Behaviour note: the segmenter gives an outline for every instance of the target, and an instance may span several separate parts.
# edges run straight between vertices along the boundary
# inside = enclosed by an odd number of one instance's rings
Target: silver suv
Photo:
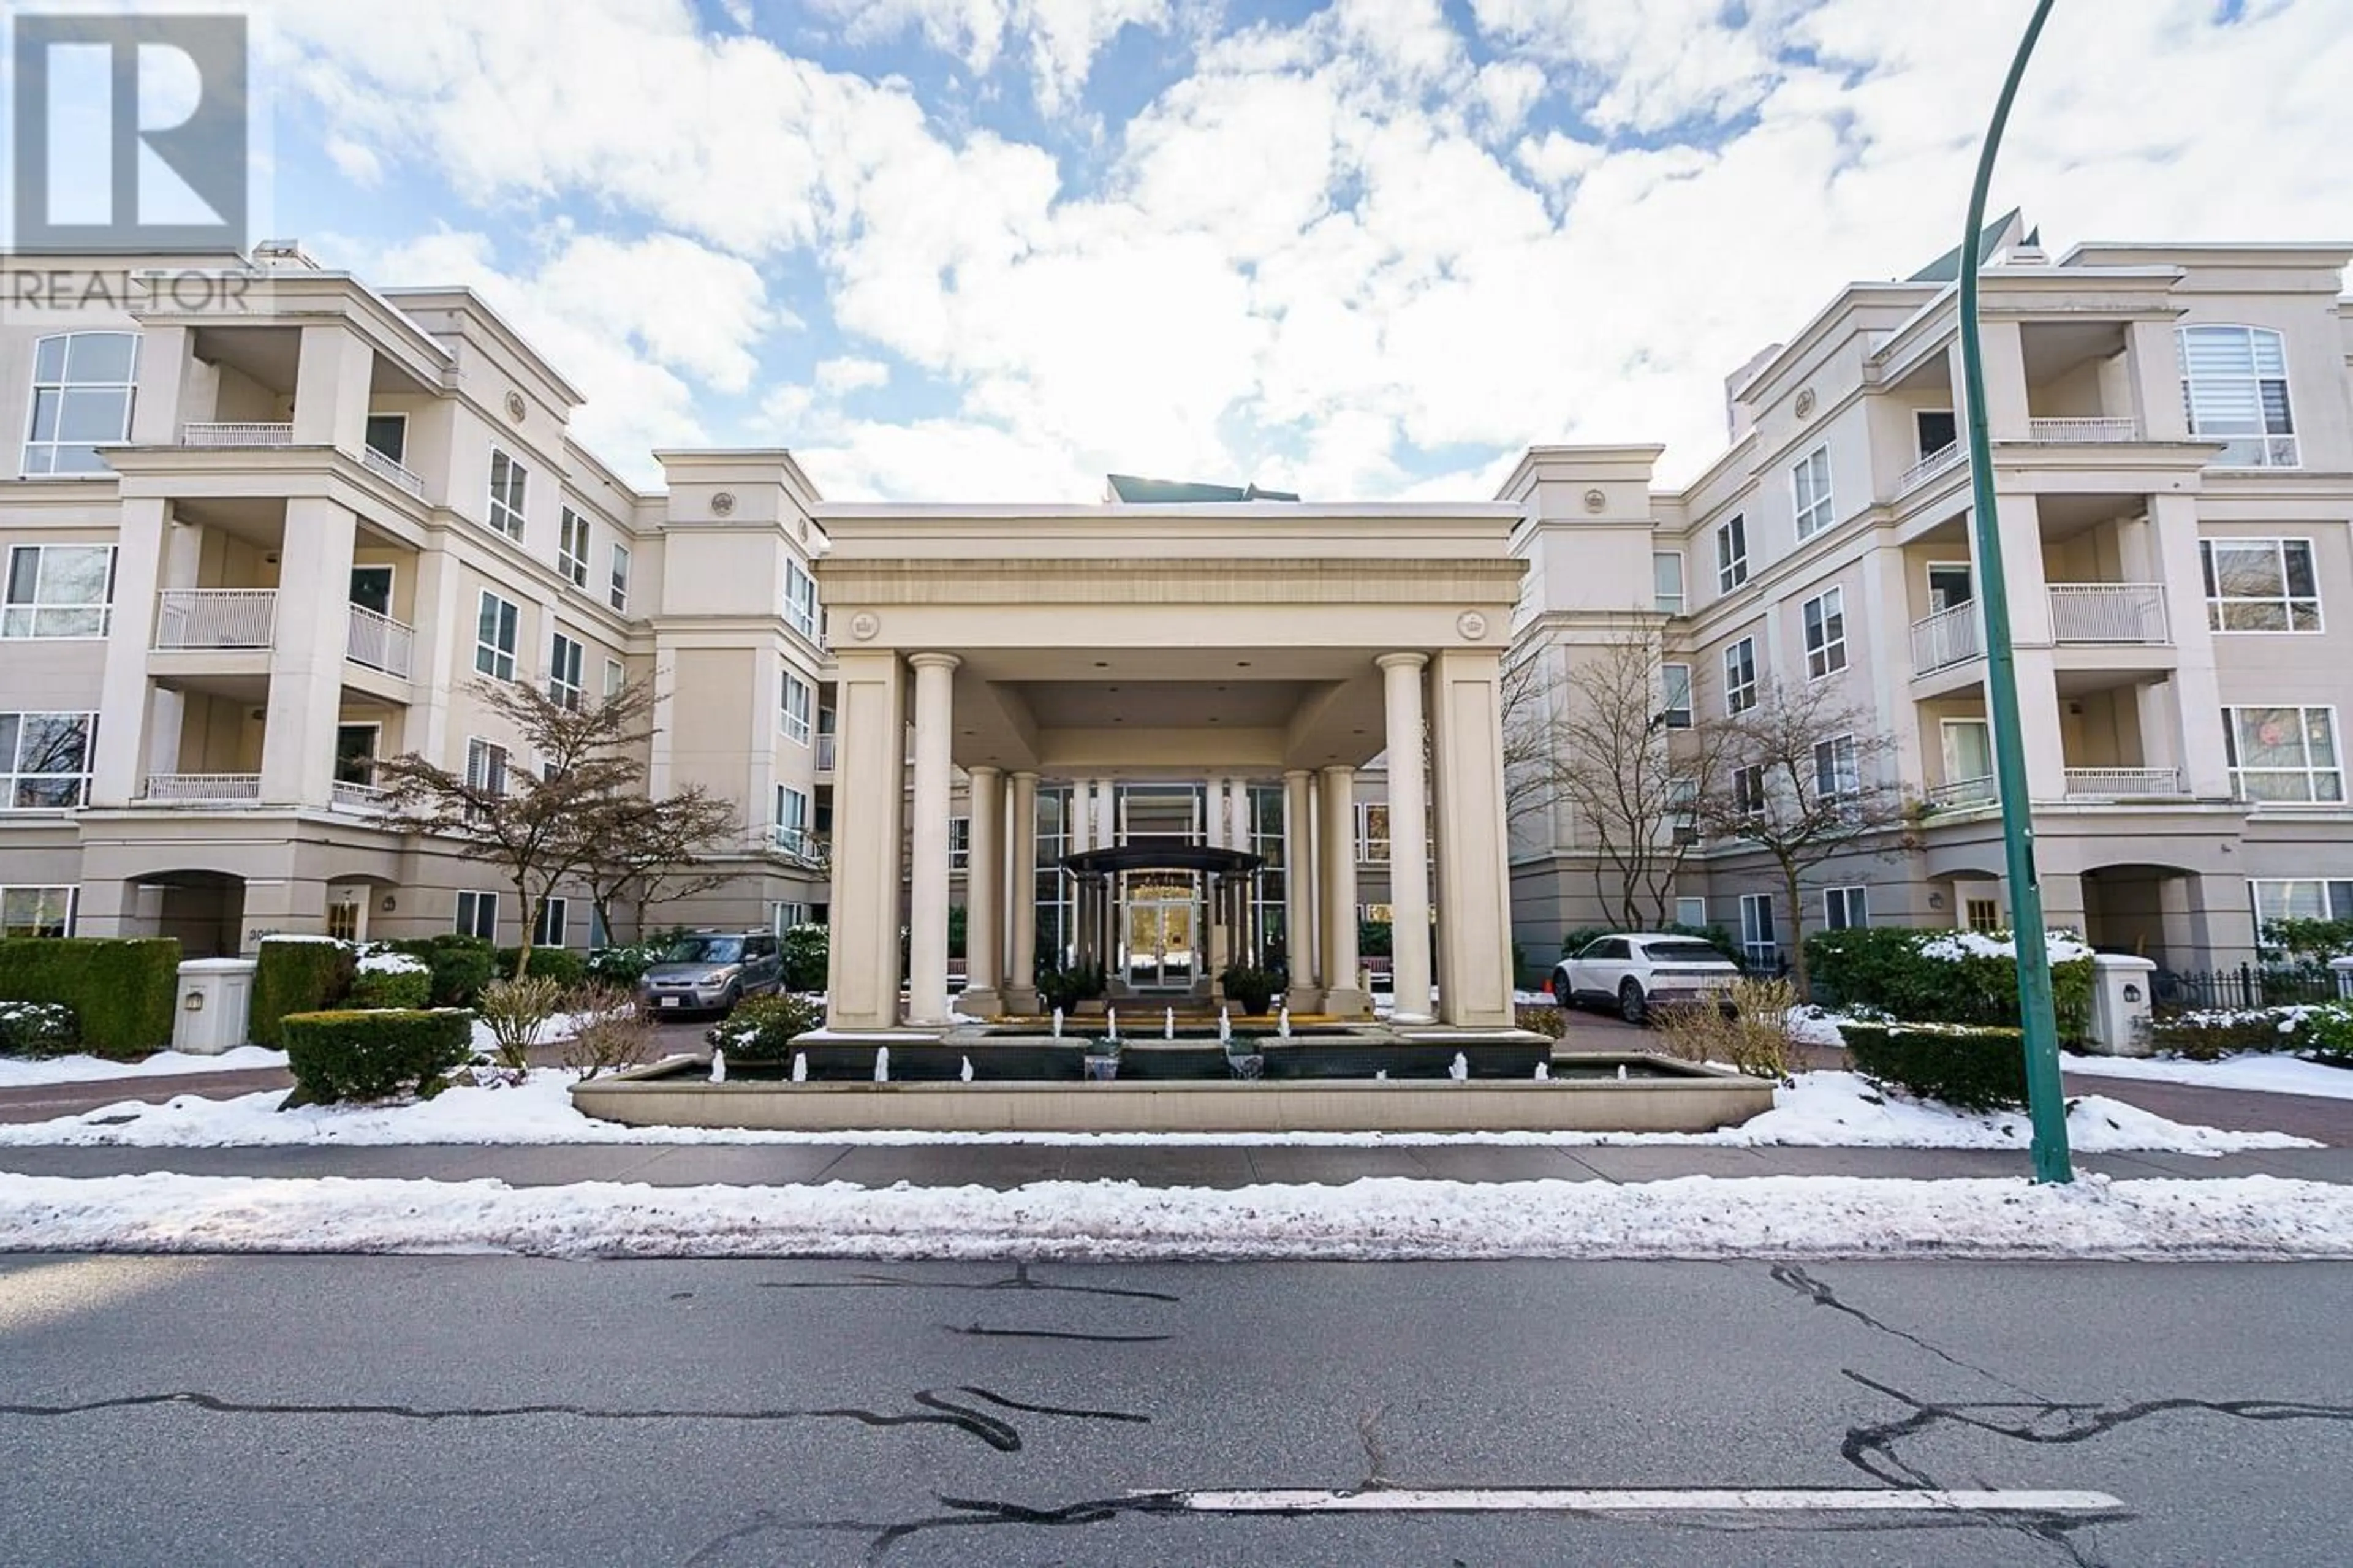
[[[744,996],[776,994],[781,987],[782,960],[777,937],[767,931],[730,932],[699,931],[677,937],[639,979],[638,992],[640,1005],[648,1013],[728,1012]]]
[[[1723,998],[1739,973],[1738,967],[1707,942],[1691,937],[1655,933],[1610,934],[1594,940],[1556,967],[1551,983],[1555,996],[1563,1007],[1592,1004],[1615,1006],[1626,1022],[1640,1025],[1654,1005]]]

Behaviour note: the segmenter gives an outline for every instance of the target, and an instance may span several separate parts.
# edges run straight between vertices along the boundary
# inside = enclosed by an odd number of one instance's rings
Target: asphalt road
[[[902,1266],[756,1262],[563,1263],[495,1258],[0,1258],[0,1559],[11,1563],[958,1564],[2343,1563],[2353,1534],[2353,1267],[1914,1265]],[[2087,1514],[2025,1503],[1998,1512],[1670,1509],[1630,1515],[1393,1507],[1433,1489],[1501,1488],[2053,1489],[2113,1496]],[[1370,1489],[1379,1510],[1342,1514],[1204,1512],[1187,1489]]]

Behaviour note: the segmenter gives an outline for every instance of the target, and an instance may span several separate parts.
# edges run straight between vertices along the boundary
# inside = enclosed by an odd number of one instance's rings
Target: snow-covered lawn
[[[2031,1131],[2023,1114],[1978,1115],[1878,1096],[1861,1077],[1844,1072],[1807,1073],[1778,1092],[1775,1109],[1737,1128],[1703,1134],[1578,1132],[1110,1134],[893,1131],[793,1132],[688,1128],[632,1128],[586,1118],[572,1108],[567,1071],[539,1068],[516,1087],[451,1089],[431,1101],[377,1107],[316,1107],[280,1112],[281,1091],[220,1100],[182,1095],[159,1107],[131,1101],[41,1123],[0,1125],[0,1145],[57,1144],[196,1147],[311,1144],[343,1145],[620,1143],[680,1144],[832,1144],[1021,1143],[1060,1145],[1167,1145],[1427,1146],[1439,1144],[1810,1146],[2028,1149]],[[2086,1096],[2073,1102],[2069,1123],[2073,1147],[2085,1152],[2152,1151],[2212,1154],[2312,1145],[2280,1133],[2231,1131],[2179,1124],[2115,1100]]]
[[[1145,1188],[1128,1182],[1043,1182],[1013,1189],[826,1186],[658,1188],[629,1183],[512,1189],[501,1182],[242,1178],[160,1174],[78,1179],[0,1174],[0,1249],[245,1252],[335,1250],[364,1252],[501,1251],[549,1256],[797,1256],[903,1259],[1709,1258],[2353,1258],[2353,1188],[2260,1176],[2216,1180],[2084,1180],[2068,1188],[2032,1186],[2021,1180],[1916,1181],[1820,1177],[1687,1178],[1644,1184],[1543,1182],[1482,1184],[1380,1178],[1337,1186],[1262,1185],[1229,1191]]]
[[[2177,1083],[2200,1087],[2338,1099],[2353,1099],[2353,1071],[2282,1053],[2241,1053],[2207,1062],[2174,1058],[2129,1058],[2067,1054],[2063,1057],[2063,1071],[2075,1074]]]
[[[164,1050],[137,1062],[119,1062],[83,1054],[40,1059],[0,1058],[0,1089],[103,1080],[116,1079],[209,1073],[286,1067],[286,1053],[255,1046],[242,1046],[214,1056]]]

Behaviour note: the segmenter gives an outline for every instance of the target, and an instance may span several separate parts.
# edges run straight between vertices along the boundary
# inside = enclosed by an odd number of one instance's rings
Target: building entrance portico
[[[1283,968],[1293,1010],[1367,1016],[1357,948],[1356,773],[1386,752],[1391,804],[1389,902],[1434,928],[1434,942],[1397,944],[1398,1021],[1493,1029],[1513,1024],[1499,680],[1522,564],[1508,551],[1517,510],[1508,504],[1328,506],[1250,503],[1036,508],[821,505],[831,551],[817,566],[828,611],[838,702],[828,1031],[944,1031],[956,1019],[1035,1013],[1041,969],[1100,963],[1107,985],[1137,996],[1213,999],[1228,965]],[[951,997],[945,963],[954,771],[968,775],[973,824],[965,864],[965,986]],[[901,995],[902,865],[907,957]]]

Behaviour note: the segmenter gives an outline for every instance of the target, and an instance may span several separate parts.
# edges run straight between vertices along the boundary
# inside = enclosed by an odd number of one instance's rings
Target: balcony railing
[[[252,804],[259,800],[261,779],[259,773],[180,773],[149,775],[141,792],[142,800],[161,804]]]
[[[160,591],[154,647],[159,649],[260,649],[272,646],[276,589],[176,589]]]
[[[293,426],[290,423],[229,422],[226,423],[188,423],[182,426],[182,446],[193,447],[283,447],[292,445]]]
[[[2163,645],[2170,641],[2165,589],[2161,584],[2052,584],[2048,587],[2053,639],[2057,643]]]
[[[1992,774],[1948,782],[1932,786],[1928,792],[1928,801],[1938,806],[1955,808],[1991,804],[1998,799],[1997,781]]]
[[[421,477],[406,468],[402,463],[372,447],[364,447],[361,453],[361,460],[364,467],[413,496],[423,498],[424,482]]]
[[[765,847],[773,853],[786,859],[812,869],[824,870],[829,868],[829,844],[825,837],[807,830],[776,824],[770,829]]]
[[[333,809],[367,813],[378,812],[385,808],[389,794],[386,790],[372,785],[336,779],[332,785],[331,801]]]
[[[1924,675],[1979,657],[1984,651],[1977,605],[1972,600],[1937,613],[1914,624],[1911,629],[1914,675]]]
[[[2123,767],[2119,768],[2068,768],[2063,771],[2065,796],[2072,801],[2106,801],[2178,797],[2184,794],[2179,771],[2173,768]]]
[[[2128,417],[2032,417],[2029,419],[2029,439],[2038,444],[2104,444],[2137,442],[2141,437],[2137,420]]]
[[[1956,440],[1923,457],[1897,479],[1894,495],[1899,499],[1924,486],[1934,479],[1964,461],[1967,449]]]
[[[820,773],[830,773],[836,768],[836,736],[829,733],[821,733],[816,737],[816,770]]]
[[[346,659],[399,679],[407,679],[412,672],[414,638],[413,628],[357,605],[350,605]]]

